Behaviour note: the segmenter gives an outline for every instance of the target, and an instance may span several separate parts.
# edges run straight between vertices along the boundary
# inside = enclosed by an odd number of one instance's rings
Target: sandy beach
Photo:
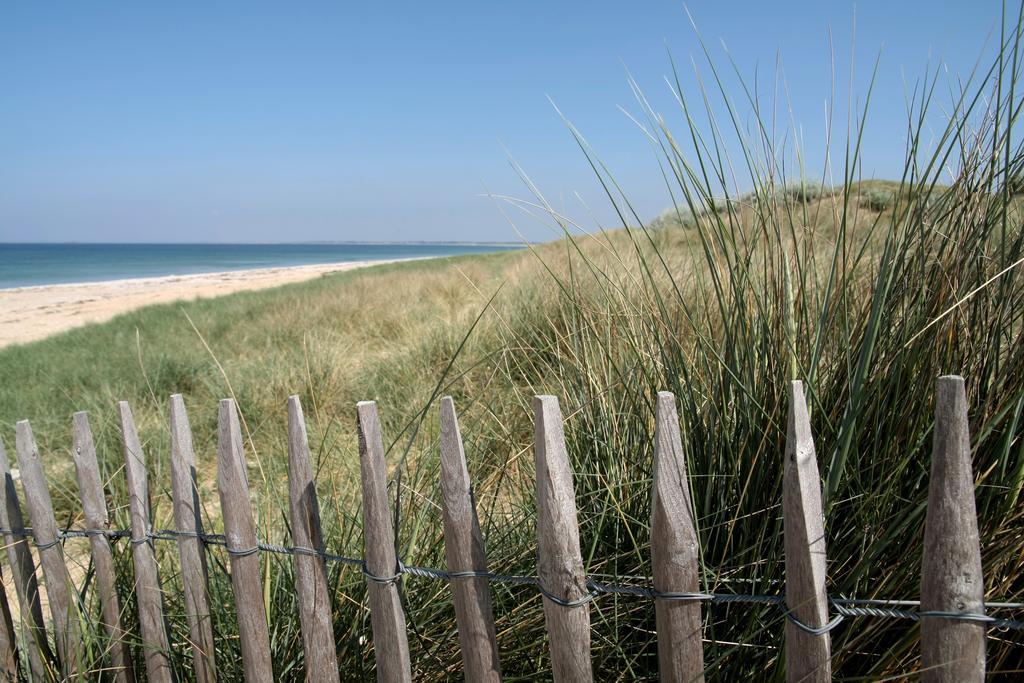
[[[83,283],[34,286],[0,290],[0,348],[14,344],[33,341],[86,324],[105,321],[125,312],[148,305],[175,301],[218,296],[240,291],[267,288],[309,279],[325,274],[387,263],[395,260],[370,261],[284,267]]]

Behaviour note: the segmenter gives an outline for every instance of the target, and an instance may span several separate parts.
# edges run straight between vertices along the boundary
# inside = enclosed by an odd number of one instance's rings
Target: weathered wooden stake
[[[808,627],[818,629],[828,624],[828,605],[826,587],[826,547],[821,497],[821,483],[802,382],[792,381],[789,388],[789,414],[783,485],[783,513],[785,545],[786,603],[790,615]],[[801,628],[791,620],[786,621],[786,681],[808,683],[825,682],[831,680],[830,639],[829,633],[815,635]]]
[[[121,603],[116,586],[116,572],[109,538],[97,533],[89,536],[91,550],[95,571],[95,578],[100,598],[102,622],[110,641],[105,649],[110,653],[112,672],[116,680],[122,683],[131,683],[134,679],[130,650],[127,640],[128,634],[123,630],[120,619]],[[75,463],[86,528],[95,531],[107,531],[111,527],[92,434],[87,412],[76,412],[73,417],[73,458]]]
[[[231,579],[236,606],[244,674],[249,683],[271,683],[273,677],[266,609],[263,596],[256,531],[251,508],[243,443],[236,406],[232,399],[222,399],[219,405],[218,463],[218,484],[228,553],[230,557]]]
[[[395,549],[395,536],[390,513],[387,492],[385,455],[376,404],[370,400],[357,403],[358,431],[363,499],[364,537],[368,590],[378,681],[390,683],[411,681],[411,666],[405,619],[397,587],[391,578],[397,574],[397,561]]]
[[[118,405],[124,445],[131,528],[130,540],[135,570],[135,587],[140,627],[147,677],[148,681],[172,681],[173,673],[169,659],[169,645],[163,611],[161,587],[153,544],[149,537],[151,525],[146,458],[139,439],[130,406],[122,400]]]
[[[558,599],[570,602],[584,600],[589,594],[581,555],[573,479],[565,444],[562,417],[557,398],[553,396],[535,396],[534,403],[535,447],[538,529],[538,579],[543,588]],[[544,596],[544,608],[554,680],[570,682],[587,682],[592,680],[589,601],[573,606],[562,605]]]
[[[657,397],[651,527],[651,549],[654,589],[663,594],[697,593],[699,589],[699,549],[674,394],[660,391]],[[656,599],[655,604],[660,679],[664,681],[704,681],[701,609],[700,602]]]
[[[0,573],[0,674],[4,681],[15,683],[19,680],[19,673],[17,643],[17,638],[14,628],[2,575]]]
[[[208,594],[208,578],[200,503],[196,478],[195,458],[189,421],[182,396],[177,394],[170,396],[170,420],[172,499],[176,529],[180,534],[177,539],[186,612],[193,655],[195,676],[198,683],[212,683],[216,681],[215,650]]]
[[[975,505],[965,382],[960,376],[942,376],[937,382],[932,464],[925,526],[921,597],[921,612],[934,612],[984,614],[984,583]],[[936,616],[921,619],[923,680],[931,682],[981,681],[985,678],[986,662],[985,647],[986,629],[983,623]]]
[[[78,669],[80,638],[80,628],[76,593],[66,566],[61,542],[59,538],[51,501],[36,443],[28,421],[21,421],[17,423],[16,440],[16,449],[28,510],[44,576],[55,637],[57,653],[60,659],[62,676],[67,679],[75,678]]]
[[[324,553],[324,548],[319,507],[311,463],[304,417],[298,395],[288,398],[289,477],[289,492],[292,540],[295,546],[312,552],[296,552],[293,557],[305,657],[305,679],[311,683],[318,681],[333,683],[340,680],[333,630],[331,602],[328,589],[325,557],[311,553]]]
[[[4,533],[7,556],[20,608],[20,620],[28,657],[28,667],[33,681],[44,681],[47,670],[44,662],[52,656],[46,637],[34,563],[25,534],[25,526],[7,455],[2,440],[0,440],[0,474],[3,480],[0,489],[0,526],[12,533]]]
[[[440,459],[445,553],[449,572],[488,572],[483,538],[477,516],[475,499],[470,481],[454,404],[451,397],[444,397],[441,401]],[[464,675],[467,681],[501,681],[501,676],[489,581],[484,577],[462,577],[451,579],[461,652],[465,668]]]

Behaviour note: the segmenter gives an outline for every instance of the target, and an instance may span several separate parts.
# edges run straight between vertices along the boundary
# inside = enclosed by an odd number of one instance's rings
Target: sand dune
[[[81,325],[108,320],[117,315],[146,305],[222,295],[240,291],[266,288],[309,279],[323,274],[371,266],[393,261],[368,261],[248,270],[71,284],[47,285],[0,290],[0,347],[37,340]]]

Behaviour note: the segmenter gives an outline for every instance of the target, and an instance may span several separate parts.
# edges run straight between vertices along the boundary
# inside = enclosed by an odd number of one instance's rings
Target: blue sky
[[[139,3],[103,2],[2,3],[0,12],[0,241],[516,240],[518,235],[486,192],[529,197],[507,158],[521,165],[555,206],[583,219],[614,223],[588,165],[547,98],[551,98],[589,140],[645,217],[656,214],[670,202],[655,157],[634,124],[618,108],[637,111],[627,80],[626,67],[678,130],[679,120],[663,78],[670,70],[666,47],[684,70],[683,89],[693,96],[698,85],[688,65],[701,51],[681,2],[382,3]],[[800,125],[812,175],[820,173],[826,101],[831,84],[830,31],[835,45],[838,89],[847,91],[851,45],[855,45],[854,98],[863,98],[876,55],[882,56],[864,150],[865,176],[894,177],[901,169],[906,87],[930,64],[946,63],[951,74],[966,74],[998,38],[998,2],[693,2],[687,6],[720,63],[727,64],[721,40],[745,76],[759,72],[767,96],[777,56],[781,56],[795,118]],[[531,239],[553,238],[551,228],[514,210],[509,213],[520,233]]]

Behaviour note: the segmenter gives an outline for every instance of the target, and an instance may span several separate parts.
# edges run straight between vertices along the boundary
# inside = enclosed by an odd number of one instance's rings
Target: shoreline
[[[45,284],[0,289],[0,348],[36,341],[83,325],[106,321],[121,314],[150,305],[215,297],[242,291],[264,289],[307,280],[323,275],[393,263],[434,258],[434,256],[327,263],[136,278],[127,278],[90,282]]]
[[[96,286],[107,286],[175,282],[188,278],[197,278],[269,273],[281,271],[298,271],[308,269],[320,271],[324,269],[350,270],[354,267],[369,266],[434,258],[440,258],[433,256],[419,256],[393,259],[379,259],[351,261],[327,262],[323,263],[271,266],[260,268],[248,268],[190,273],[176,273],[138,277],[115,278],[102,280],[89,280],[73,282],[63,282],[5,287],[0,287],[0,297],[9,294],[56,288],[70,288]]]

